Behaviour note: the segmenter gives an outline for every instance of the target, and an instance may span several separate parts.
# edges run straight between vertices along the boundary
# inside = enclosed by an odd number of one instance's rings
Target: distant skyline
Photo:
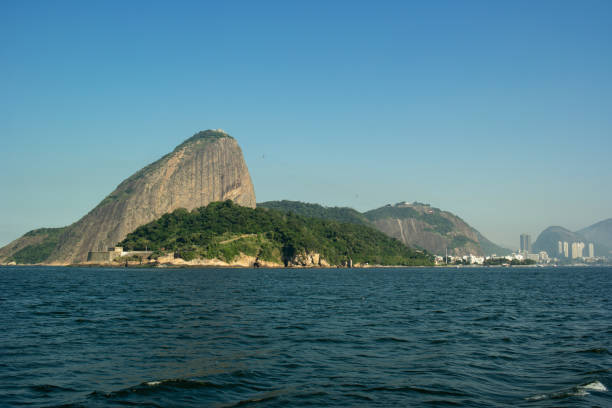
[[[243,150],[259,202],[286,199],[367,210],[402,201],[419,201],[455,213],[495,243],[517,249],[522,232],[531,235],[533,243],[544,228],[555,224],[576,231],[612,216],[612,23],[612,2],[604,1],[542,1],[330,2],[151,2],[3,1],[0,5],[0,134],[2,157],[0,161],[0,247],[34,228],[70,225],[88,212],[128,176],[167,153],[199,130],[222,128],[236,138]]]

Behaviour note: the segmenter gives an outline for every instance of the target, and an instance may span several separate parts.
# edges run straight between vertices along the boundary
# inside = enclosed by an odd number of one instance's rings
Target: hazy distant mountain
[[[363,213],[347,207],[326,207],[316,204],[311,204],[285,200],[259,203],[258,207],[265,207],[283,211],[291,211],[301,215],[318,218],[330,219],[361,224],[371,225],[387,235],[402,241],[405,245],[424,249],[431,253],[442,254],[448,249],[449,253],[455,255],[477,254],[481,255],[498,254],[506,254],[510,251],[495,244],[485,238],[481,234],[458,217],[448,212],[420,203],[401,203],[394,205],[389,205]]]
[[[595,242],[601,246],[607,248],[608,250],[612,250],[612,218],[599,222],[590,226],[579,231],[578,232],[583,236],[590,241]]]
[[[593,242],[595,249],[595,256],[609,256],[612,245],[609,246],[612,229],[612,219],[607,220],[600,222],[577,232],[573,232],[565,228],[558,226],[551,226],[542,231],[532,246],[533,252],[546,251],[550,257],[559,257],[558,242],[567,242],[571,246],[571,242],[581,242],[585,243],[585,248],[582,255],[588,256],[588,244]]]
[[[62,264],[85,261],[89,251],[115,245],[136,228],[178,208],[194,209],[215,201],[232,200],[241,206],[256,207],[255,195],[249,172],[237,141],[224,132],[217,130],[207,130],[196,134],[157,161],[145,167],[125,180],[97,206],[77,222],[63,229],[44,229],[32,231],[15,241],[0,249],[0,263],[13,259],[20,263],[55,263]]]
[[[532,252],[536,252],[545,251],[550,257],[559,257],[558,250],[558,241],[567,242],[571,245],[572,242],[584,242],[585,238],[581,235],[559,226],[552,226],[543,230],[532,245]]]

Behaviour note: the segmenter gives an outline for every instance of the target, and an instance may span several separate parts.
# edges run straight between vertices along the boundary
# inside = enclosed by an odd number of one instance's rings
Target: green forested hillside
[[[14,261],[18,264],[34,264],[44,262],[50,254],[56,247],[58,243],[59,237],[66,228],[41,228],[27,233],[22,237],[22,239],[25,245],[19,249],[6,259],[9,261]]]
[[[284,212],[292,212],[303,216],[355,223],[372,227],[391,237],[399,239],[406,245],[413,248],[424,248],[431,253],[444,254],[447,249],[449,253],[464,254],[472,253],[488,255],[492,254],[503,255],[510,253],[511,251],[494,244],[456,215],[439,209],[423,203],[398,203],[394,205],[388,205],[362,213],[348,207],[325,207],[320,205],[293,201],[284,200],[259,203],[259,207],[271,208]]]
[[[298,254],[316,252],[331,265],[338,265],[350,258],[353,262],[386,265],[431,265],[432,261],[429,255],[409,249],[400,242],[366,226],[322,219],[310,218],[292,213],[285,213],[267,208],[254,209],[238,206],[229,201],[213,203],[190,212],[180,209],[165,215],[155,221],[140,227],[130,234],[119,245],[130,250],[141,250],[146,248],[161,253],[174,252],[183,259],[204,258],[218,258],[229,262],[241,253],[258,257],[262,260],[287,264]]]
[[[367,225],[370,223],[365,216],[359,212],[351,208],[345,207],[325,207],[321,205],[301,202],[297,201],[281,200],[283,201],[271,201],[256,204],[259,207],[273,209],[282,212],[291,212],[305,217],[326,219],[333,220],[340,222]]]

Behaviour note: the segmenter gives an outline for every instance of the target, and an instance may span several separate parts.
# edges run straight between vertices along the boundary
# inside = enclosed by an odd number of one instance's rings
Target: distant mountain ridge
[[[542,231],[532,246],[534,252],[545,251],[552,257],[559,257],[558,242],[568,242],[569,245],[574,242],[584,242],[587,247],[589,242],[594,244],[595,256],[610,256],[612,253],[612,219],[607,219],[575,232],[573,232],[561,226],[551,226]],[[586,248],[583,253],[588,255]]]
[[[607,248],[609,251],[612,250],[612,218],[611,218],[598,222],[590,226],[578,231],[579,234],[603,247]]]
[[[512,252],[493,243],[454,214],[438,209],[427,204],[415,202],[410,204],[405,202],[386,206],[362,213],[347,207],[324,207],[318,204],[313,204],[284,200],[259,203],[258,206],[284,211],[294,212],[300,215],[355,223],[372,226],[389,236],[399,240],[409,247],[420,248],[435,254],[444,254],[448,248],[449,254],[456,255],[488,255],[492,254],[503,255]]]
[[[255,207],[256,203],[254,190],[250,175],[239,146],[235,139],[221,130],[208,130],[197,133],[183,142],[170,153],[140,170],[125,180],[90,212],[72,225],[59,229],[41,229],[32,231],[15,241],[0,249],[0,263],[13,260],[23,263],[48,263],[67,264],[86,261],[88,252],[117,244],[136,228],[178,208],[194,209],[215,201],[231,200],[242,206]]]

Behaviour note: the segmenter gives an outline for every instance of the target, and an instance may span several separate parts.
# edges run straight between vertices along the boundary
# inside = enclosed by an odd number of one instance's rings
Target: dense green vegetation
[[[461,235],[457,235],[452,238],[452,239],[450,243],[448,244],[449,248],[459,248],[464,246],[470,243],[477,245],[477,243],[465,236]]]
[[[281,201],[271,201],[257,204],[257,207],[268,208],[283,212],[291,212],[305,217],[314,218],[327,219],[345,223],[350,223],[368,225],[369,221],[363,214],[351,208],[345,207],[325,207],[318,204],[313,204],[294,201],[283,200]]]
[[[44,262],[49,257],[51,253],[57,246],[60,234],[66,229],[64,228],[42,228],[25,233],[23,237],[36,238],[41,238],[38,243],[29,245],[18,251],[8,258],[8,261],[14,261],[18,264],[34,264]]]
[[[295,201],[282,200],[266,202],[258,204],[259,207],[270,208],[285,212],[291,212],[308,217],[328,219],[365,225],[372,225],[380,220],[391,219],[414,219],[426,223],[425,231],[434,232],[453,240],[447,245],[452,248],[459,248],[469,245],[480,246],[485,254],[505,255],[512,252],[495,244],[488,240],[477,231],[478,242],[461,235],[454,238],[450,235],[457,229],[451,218],[445,216],[449,214],[427,204],[415,202],[410,206],[406,206],[401,203],[386,206],[363,213],[347,207],[326,207],[316,204],[312,204]],[[421,211],[418,207],[425,207]],[[457,216],[452,217],[461,220]]]
[[[267,208],[252,209],[238,206],[229,201],[213,203],[190,212],[184,209],[179,209],[137,229],[126,237],[119,245],[129,250],[141,250],[147,248],[155,251],[155,255],[171,252],[184,259],[203,258],[217,258],[230,261],[241,253],[258,257],[262,260],[288,264],[297,254],[315,252],[332,265],[338,265],[350,258],[355,263],[363,263],[387,265],[432,265],[432,260],[429,255],[409,249],[400,242],[364,225],[342,223],[332,220],[309,218],[293,213],[285,213]]]

